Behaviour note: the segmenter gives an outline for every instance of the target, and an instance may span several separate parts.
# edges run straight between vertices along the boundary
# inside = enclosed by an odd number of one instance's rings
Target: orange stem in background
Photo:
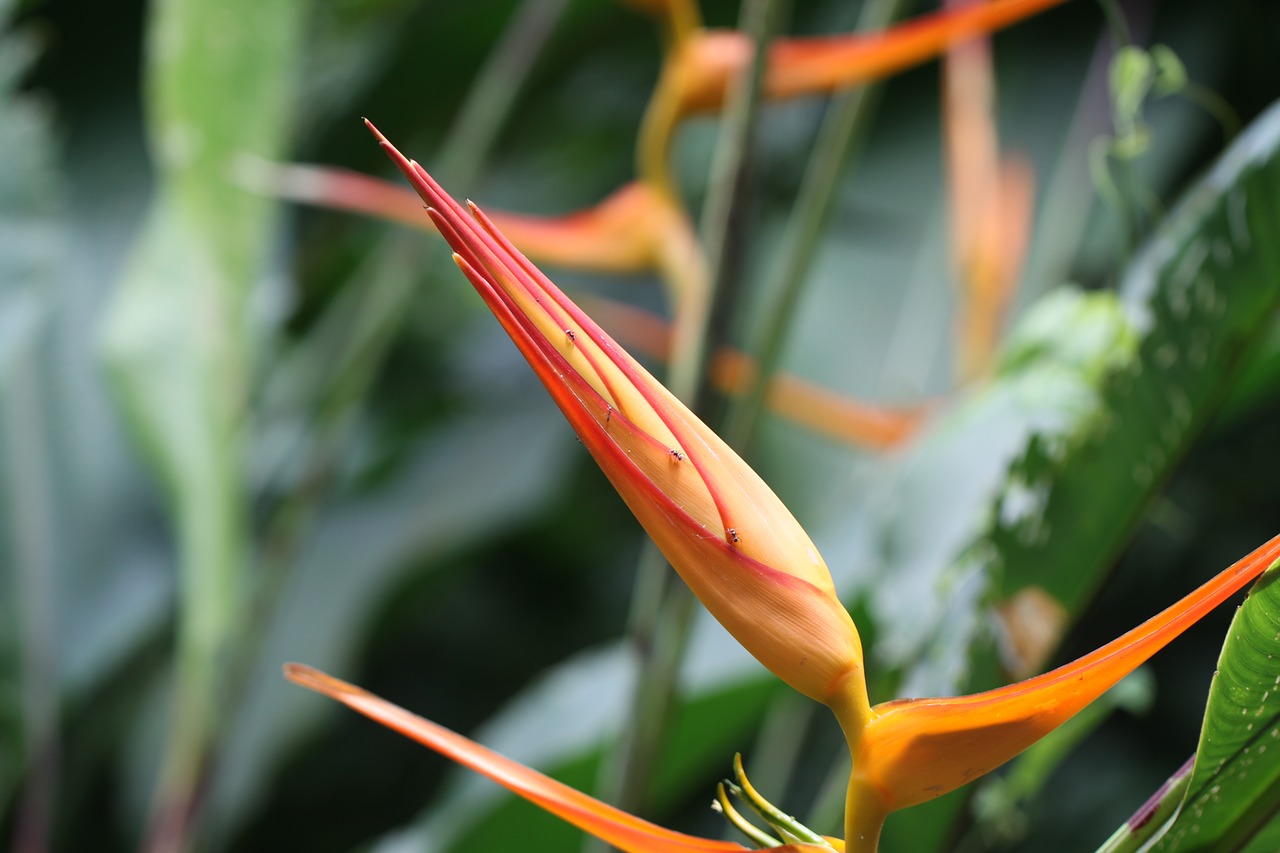
[[[826,93],[883,78],[930,60],[959,40],[990,33],[1032,16],[1066,0],[993,0],[973,6],[925,15],[880,32],[775,39],[770,46],[763,95],[773,100]],[[638,144],[639,173],[654,186],[675,197],[675,191],[667,166],[671,139],[679,122],[689,115],[720,112],[733,82],[748,66],[753,48],[744,33],[727,30],[697,30],[672,46],[645,115]]]
[[[958,375],[963,381],[978,378],[990,368],[1002,335],[1006,311],[1016,291],[1029,237],[1034,193],[1034,175],[1028,162],[1018,157],[1002,161],[995,118],[995,85],[989,37],[977,37],[950,46],[943,64],[943,116],[951,218],[953,266],[959,287],[959,306],[957,314]],[[955,10],[982,4],[982,0],[949,0],[948,7]]]
[[[993,0],[965,8],[944,10],[901,23],[880,32],[780,38],[771,42],[764,95],[772,100],[826,93],[893,74],[935,58],[955,42],[1001,29],[1061,3],[1066,0]],[[744,33],[725,30],[703,30],[687,44],[684,55],[677,57],[682,79],[679,115],[719,111],[724,105],[732,80],[747,66],[752,48]]]
[[[801,426],[850,446],[888,451],[914,438],[932,410],[926,405],[898,408],[874,405],[846,396],[780,371],[772,378],[766,396],[766,403],[771,411]],[[600,298],[585,298],[578,300],[597,321],[610,330],[626,346],[651,358],[665,359],[669,350],[670,326],[663,319],[639,308]],[[737,350],[722,347],[714,356],[709,367],[711,383],[720,392],[736,396],[746,392],[753,380],[756,367],[753,358]]]
[[[596,206],[562,216],[542,217],[496,211],[488,214],[518,247],[538,260],[575,269],[620,273],[648,272],[657,265],[652,223],[660,219],[654,192],[636,182],[625,185]],[[423,230],[434,231],[421,199],[412,189],[397,183],[342,169],[308,164],[279,164],[259,162],[245,170],[244,179],[257,191],[292,201],[368,215]]]
[[[969,7],[943,10],[896,25],[880,33],[781,39],[771,48],[767,97],[786,98],[831,91],[857,83],[884,77],[934,58],[955,41],[991,33],[1059,4],[1066,0],[992,0]]]

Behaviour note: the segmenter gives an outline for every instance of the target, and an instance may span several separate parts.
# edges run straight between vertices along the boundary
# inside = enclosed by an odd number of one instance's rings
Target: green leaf
[[[1260,833],[1280,811],[1280,585],[1274,568],[1260,579],[1232,621],[1210,689],[1205,719],[1189,784],[1178,814],[1153,850],[1162,853],[1240,850]]]
[[[252,686],[227,735],[219,775],[208,797],[212,822],[222,828],[234,828],[256,804],[282,756],[308,735],[330,709],[279,678],[280,660],[306,660],[333,671],[350,670],[366,642],[375,618],[398,584],[446,555],[521,522],[547,504],[549,493],[562,485],[556,474],[568,467],[577,446],[568,440],[562,417],[542,400],[502,400],[501,416],[491,407],[481,407],[441,429],[374,492],[333,501],[306,537],[258,656]]]
[[[1045,588],[1072,611],[1093,592],[1097,577],[1080,568],[1107,566],[1125,541],[1146,504],[1209,421],[1240,368],[1243,355],[1265,335],[1280,303],[1280,247],[1267,236],[1280,232],[1280,109],[1278,105],[1258,119],[1171,215],[1122,279],[1119,293],[1125,315],[1138,340],[1134,359],[1107,372],[1100,384],[1097,413],[1066,435],[1046,435],[1013,467],[989,537],[998,554],[995,562],[1002,598],[1031,582]],[[1012,512],[1011,495],[1020,487],[1037,497],[1024,511]]]
[[[874,652],[880,662],[907,668],[899,695],[941,695],[987,688],[1002,677],[992,642],[1004,630],[976,613],[979,603],[1004,601],[1028,587],[1038,587],[1074,615],[1087,601],[1167,477],[1210,421],[1248,354],[1267,334],[1280,303],[1280,247],[1265,235],[1280,233],[1280,107],[1272,107],[1228,150],[1164,223],[1121,280],[1119,298],[1062,292],[1037,305],[1015,332],[998,378],[963,402],[908,458],[888,499],[878,542],[879,576],[894,578],[869,591],[869,604],[878,624],[895,626]]]

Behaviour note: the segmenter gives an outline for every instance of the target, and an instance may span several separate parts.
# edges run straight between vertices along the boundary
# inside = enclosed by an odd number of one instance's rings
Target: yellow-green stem
[[[856,769],[850,780],[846,801],[845,830],[845,853],[877,853],[880,836],[888,811],[884,806],[882,799],[877,791],[856,775]]]

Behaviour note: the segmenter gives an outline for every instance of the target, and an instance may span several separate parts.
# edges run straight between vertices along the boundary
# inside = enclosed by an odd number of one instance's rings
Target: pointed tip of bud
[[[284,677],[293,683],[335,698],[359,692],[357,688],[307,665],[290,662],[282,666]]]

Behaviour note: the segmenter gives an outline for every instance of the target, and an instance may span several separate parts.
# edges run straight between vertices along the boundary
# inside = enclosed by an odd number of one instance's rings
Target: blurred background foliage
[[[315,664],[590,791],[626,710],[634,663],[622,643],[641,533],[431,236],[349,214],[283,205],[240,189],[248,156],[390,174],[358,118],[365,114],[455,193],[491,207],[551,216],[591,205],[633,177],[635,136],[661,61],[659,31],[637,12],[607,0],[342,0],[338,2],[0,1],[0,467],[0,836],[27,850],[131,849],[164,833],[165,790],[200,790],[199,849],[577,850],[578,833],[280,679],[284,660]],[[1280,94],[1280,10],[1264,0],[1143,0],[1119,4],[1135,44],[1167,44],[1197,88],[1146,100],[1136,128],[1113,122],[1107,67],[1116,48],[1102,7],[1077,0],[994,37],[1000,142],[1028,159],[1037,183],[1029,249],[1008,344],[993,375],[960,385],[937,63],[888,80],[865,143],[845,166],[781,366],[845,396],[931,411],[924,433],[893,451],[854,449],[768,415],[749,458],[812,533],[854,610],[872,661],[874,699],[975,689],[1009,676],[1010,601],[1031,584],[1057,602],[1029,622],[1072,620],[1051,660],[1067,660],[1119,634],[1275,533],[1280,515],[1280,329],[1275,264],[1238,283],[1232,323],[1136,328],[1145,286],[1132,254],[1222,151],[1236,121],[1247,126]],[[1094,848],[1192,753],[1229,611],[1192,630],[1078,734],[1076,746],[892,821],[887,850],[1085,850]],[[718,832],[705,803],[740,749],[757,785],[780,804],[834,832],[829,781],[843,775],[836,727],[777,686],[713,624],[697,622],[645,813],[670,826]],[[827,98],[813,97],[763,107],[736,342],[748,347]],[[673,163],[693,211],[706,195],[717,121],[699,117],[680,128]],[[657,279],[548,270],[565,289],[663,311]],[[799,35],[848,31],[860,9],[848,0],[793,0],[787,29]],[[1180,417],[1144,402],[1165,383],[1197,389],[1158,459],[1147,456],[1151,436]],[[1090,177],[1090,151],[1112,136],[1132,146],[1110,189]],[[1159,335],[1212,352],[1202,370],[1160,373]],[[508,77],[477,94],[471,86],[502,43]],[[738,4],[706,0],[708,23],[733,26]],[[196,708],[186,734],[170,732],[174,696]]]

